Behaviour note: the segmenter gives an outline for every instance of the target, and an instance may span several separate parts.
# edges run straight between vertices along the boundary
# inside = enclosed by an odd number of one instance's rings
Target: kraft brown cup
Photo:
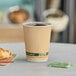
[[[40,23],[42,22],[38,23],[40,22],[36,22],[34,23],[30,23],[26,24],[23,26],[24,34],[24,38],[26,50],[26,58],[28,61],[41,62],[49,60],[48,59],[48,55],[50,42],[51,30],[51,26],[46,24],[47,23]],[[35,26],[33,26],[37,24],[40,25],[40,26]],[[44,24],[46,26],[41,26],[42,25]]]

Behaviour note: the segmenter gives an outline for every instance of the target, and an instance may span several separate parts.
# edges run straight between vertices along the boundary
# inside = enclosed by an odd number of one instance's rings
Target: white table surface
[[[49,56],[49,60],[47,62],[41,63],[37,63],[27,62],[25,59],[25,50],[24,52],[25,48],[24,43],[0,43],[0,47],[7,49],[12,51],[12,52],[17,54],[17,56],[14,63],[11,64],[7,66],[0,66],[0,76],[76,76],[76,45],[70,44],[52,43],[51,43],[50,47],[51,45]],[[74,66],[68,69],[57,68],[47,67],[48,64],[54,61],[58,61],[69,62],[71,62],[73,65]]]

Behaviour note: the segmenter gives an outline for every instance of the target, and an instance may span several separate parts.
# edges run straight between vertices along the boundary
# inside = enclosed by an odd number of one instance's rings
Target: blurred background
[[[37,10],[38,13],[41,12],[42,14],[45,9],[56,8],[62,11],[69,16],[69,23],[67,25],[66,29],[62,31],[59,32],[58,36],[54,41],[58,42],[71,43],[75,43],[76,42],[76,38],[75,33],[76,33],[75,28],[76,30],[75,23],[75,5],[76,1],[75,3],[76,0],[37,0],[40,1],[41,1],[41,11]],[[38,14],[39,19],[39,20],[43,20],[41,18],[41,14]],[[39,3],[38,5],[40,6]],[[39,2],[37,2],[37,3],[38,3]],[[37,5],[37,4],[36,3],[36,5]]]
[[[75,19],[75,15],[76,17],[75,12],[76,10],[75,9],[76,5],[75,7],[76,0],[0,0],[0,21],[1,23],[5,23],[9,24],[11,22],[13,24],[15,24],[17,21],[16,22],[12,21],[12,17],[13,16],[7,17],[9,13],[11,13],[11,9],[13,10],[12,12],[17,11],[18,11],[17,13],[19,13],[19,10],[18,12],[19,8],[26,10],[29,14],[28,15],[25,11],[26,15],[25,13],[25,18],[26,18],[24,22],[37,21],[49,22],[53,25],[52,34],[52,42],[56,42],[67,43],[76,43],[76,38],[75,34],[76,32]],[[21,18],[24,16],[19,15],[18,18],[20,17]],[[20,12],[22,12],[21,9]]]

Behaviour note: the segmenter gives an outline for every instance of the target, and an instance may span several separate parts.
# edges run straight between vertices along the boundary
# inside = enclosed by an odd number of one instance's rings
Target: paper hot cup
[[[26,58],[28,61],[41,62],[49,60],[48,59],[48,55],[50,42],[51,32],[51,26],[49,25],[46,24],[48,23],[38,22],[34,22],[32,23],[28,23],[23,26],[24,34],[24,38],[26,50]]]

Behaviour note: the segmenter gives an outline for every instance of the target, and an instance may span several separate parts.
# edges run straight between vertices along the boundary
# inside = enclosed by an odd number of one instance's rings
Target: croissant
[[[8,59],[12,57],[12,53],[8,50],[4,50],[3,48],[0,48],[0,60]]]

